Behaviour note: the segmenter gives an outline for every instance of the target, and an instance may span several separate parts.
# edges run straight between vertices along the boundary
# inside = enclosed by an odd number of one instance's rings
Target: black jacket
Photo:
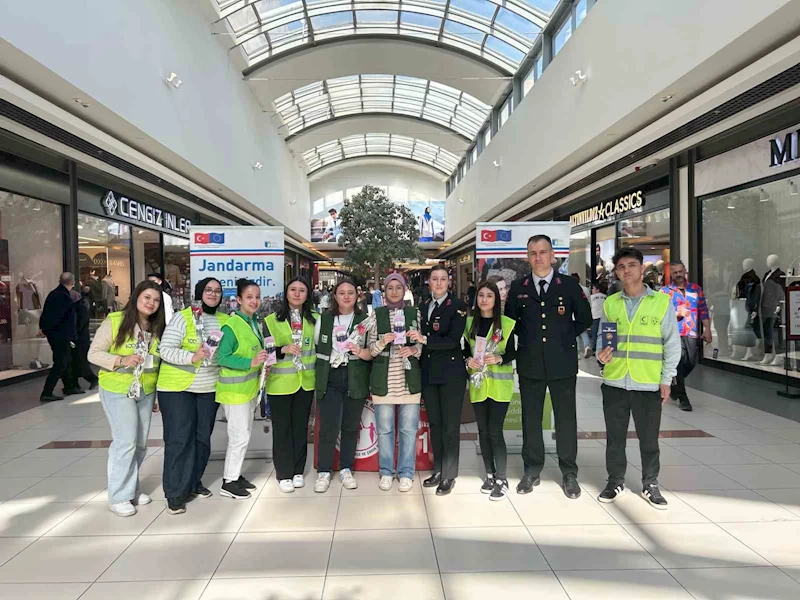
[[[79,299],[73,302],[76,316],[76,334],[79,341],[88,343],[90,339],[90,332],[89,328],[90,322],[89,300],[86,295],[81,294]]]
[[[60,285],[49,293],[45,302],[40,321],[40,328],[50,341],[77,341],[76,317],[75,308],[69,290],[64,285]]]
[[[428,315],[431,299],[420,306],[421,321],[420,332],[428,337],[427,344],[423,347],[421,364],[423,385],[438,385],[452,382],[458,379],[466,380],[467,374],[463,356],[461,342],[466,325],[467,309],[465,303],[449,293],[428,320]]]
[[[592,325],[591,307],[577,280],[572,277],[561,275],[555,272],[543,298],[539,296],[532,274],[516,280],[511,284],[505,309],[505,315],[517,321],[515,331],[518,337],[517,358],[517,371],[519,376],[535,379],[557,379],[575,376],[578,370],[576,337]]]

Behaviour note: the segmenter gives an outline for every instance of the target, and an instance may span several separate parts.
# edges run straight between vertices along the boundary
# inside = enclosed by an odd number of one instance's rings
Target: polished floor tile
[[[17,537],[13,538],[0,538],[0,565],[4,564],[37,540],[37,537]]]
[[[240,533],[236,537],[214,575],[214,579],[236,579],[270,577],[320,577],[325,576],[331,550],[333,531],[308,532]]]
[[[48,477],[60,471],[79,459],[76,457],[31,458],[21,457],[0,465],[0,478],[13,477]]]
[[[707,490],[726,489],[741,489],[743,485],[724,475],[719,471],[706,466],[675,466],[673,467],[662,467],[659,476],[659,483],[671,491]],[[732,468],[737,469],[742,468],[738,466]]]
[[[185,579],[210,579],[232,542],[235,534],[203,534],[197,535],[143,536],[137,538],[102,576],[100,582],[151,581],[165,581]]]
[[[108,467],[108,457],[91,454],[73,462],[68,466],[57,473],[58,477],[107,477]]]
[[[41,504],[43,503],[6,502],[0,506],[0,537],[9,537],[42,536],[81,507],[78,503]]]
[[[446,600],[484,600],[488,598],[497,598],[499,593],[508,598],[532,598],[534,593],[537,600],[570,600],[554,573],[549,571],[521,572],[508,573],[504,572],[443,574],[441,577]]]
[[[747,465],[770,464],[770,460],[764,457],[747,450],[743,447],[731,446],[692,446],[690,447],[683,447],[680,451],[706,465]]]
[[[638,490],[629,490],[626,494],[613,503],[600,504],[604,510],[620,524],[633,523],[705,523],[710,522],[707,518],[680,499],[673,493],[667,490],[662,490],[662,494],[668,503],[668,510],[656,510],[641,495]]]
[[[340,500],[336,522],[337,531],[360,529],[414,529],[429,528],[428,517],[426,511],[426,503],[421,495],[409,496],[385,496],[347,497],[343,495]]]
[[[106,491],[107,477],[67,477],[51,476],[30,487],[13,497],[12,502],[75,503],[87,502]]]
[[[86,583],[61,583],[57,584],[39,583],[25,583],[21,584],[0,584],[0,597],[4,600],[77,600],[82,597],[86,599],[86,596],[82,596],[90,584]]]
[[[556,575],[569,596],[570,600],[617,600],[621,598],[639,598],[649,600],[692,600],[692,596],[667,572],[662,569],[652,570],[617,570],[595,571],[557,571]]]
[[[720,466],[716,468],[720,473],[750,489],[767,488],[775,489],[786,488],[800,488],[800,474],[777,464],[767,465],[733,466]]]
[[[717,523],[732,522],[763,522],[793,520],[799,520],[799,516],[782,507],[778,504],[766,501],[763,496],[750,490],[715,490],[709,491],[677,492],[677,496],[684,502],[706,517]]]
[[[782,464],[796,464],[800,463],[800,444],[784,445],[786,444],[780,444],[776,445],[760,445],[742,446],[742,448],[748,451],[777,463]]]
[[[45,478],[37,477],[19,477],[15,478],[4,478],[1,483],[0,488],[0,502],[6,501],[14,497],[43,480]]]
[[[418,529],[414,530],[360,530],[335,532],[328,570],[328,575],[387,575],[439,573],[430,529]]]
[[[156,581],[132,582],[94,583],[81,598],[81,600],[168,600],[198,600],[203,593],[208,583],[206,580],[186,581]]]
[[[486,527],[500,527],[519,526],[523,524],[513,505],[507,500],[492,502],[486,494],[471,494],[461,495],[451,494],[443,497],[435,496],[425,496],[425,504],[431,528],[461,527],[471,527],[478,523]]]
[[[382,600],[405,600],[413,598],[415,600],[444,600],[441,578],[438,574],[416,574],[411,577],[404,575],[338,576],[327,577],[324,588],[323,600],[372,600],[378,596]]]
[[[697,600],[715,600],[724,599],[747,600],[795,600],[800,597],[800,584],[776,567],[740,567],[738,568],[689,569],[670,569],[670,574]]]
[[[186,512],[178,515],[172,515],[167,512],[166,502],[152,502],[160,508],[157,517],[144,532],[144,535],[232,533],[238,532],[253,506],[253,502],[242,502],[216,496],[209,499],[198,498],[186,504]]]
[[[441,573],[515,571],[549,570],[549,566],[526,527],[476,527],[464,528],[432,529],[436,555]]]
[[[569,499],[562,493],[547,494],[535,493],[521,495],[514,493],[509,494],[509,499],[525,525],[531,526],[542,525],[578,525],[582,524],[591,525],[614,524],[614,519],[607,514],[588,492],[584,492],[578,499]]]
[[[272,498],[256,500],[240,530],[249,533],[260,532],[297,531],[332,531],[335,527],[340,498],[336,497],[328,497],[317,494],[317,497],[305,498]]]
[[[795,515],[800,516],[800,489],[756,489],[755,492],[759,495],[781,506]]]
[[[800,520],[790,522],[754,523],[724,523],[719,526],[763,557],[772,564],[778,566],[791,566],[800,565]]]
[[[131,517],[121,518],[112,512],[106,503],[88,502],[49,531],[46,536],[51,537],[103,536],[108,535],[141,535],[165,509],[164,504],[155,502],[137,507],[137,513]]]
[[[324,586],[326,581],[324,577],[295,577],[291,578],[271,577],[269,578],[226,579],[214,579],[210,582],[201,596],[201,600],[234,600],[243,599],[276,600],[321,600]]]

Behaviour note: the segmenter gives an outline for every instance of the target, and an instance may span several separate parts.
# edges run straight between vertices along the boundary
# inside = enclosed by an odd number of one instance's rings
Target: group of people
[[[237,310],[228,316],[220,310],[224,293],[219,281],[210,277],[197,283],[194,296],[203,308],[201,319],[187,307],[167,322],[160,283],[149,279],[137,285],[126,308],[110,314],[96,333],[87,358],[99,368],[100,398],[113,431],[108,466],[108,496],[112,512],[126,517],[151,500],[139,487],[138,470],[145,456],[152,413],[161,410],[164,427],[164,489],[170,514],[184,513],[188,502],[214,493],[202,484],[219,404],[224,408],[228,441],[220,495],[235,499],[248,498],[255,486],[241,474],[256,408],[264,392],[271,410],[276,481],[284,494],[305,486],[308,424],[315,396],[319,422],[316,493],[328,492],[335,468],[344,489],[359,487],[353,471],[360,421],[368,397],[374,404],[379,446],[379,488],[407,492],[413,488],[420,409],[423,398],[429,421],[434,470],[422,484],[445,496],[453,490],[458,474],[462,406],[467,392],[478,424],[480,448],[487,474],[480,491],[499,501],[509,493],[503,424],[514,392],[515,361],[522,407],[524,473],[515,490],[523,495],[539,485],[545,458],[542,418],[548,390],[554,411],[557,448],[563,491],[568,498],[579,498],[576,389],[578,366],[577,337],[594,325],[595,332],[607,323],[616,323],[617,346],[609,345],[605,336],[596,336],[596,357],[603,366],[602,396],[606,423],[608,484],[599,501],[612,502],[624,492],[627,424],[632,413],[642,452],[642,494],[656,509],[667,507],[658,487],[660,407],[675,392],[670,386],[682,354],[678,321],[691,318],[680,298],[697,292],[680,287],[680,269],[673,267],[674,290],[668,295],[645,286],[643,258],[638,250],[623,247],[612,259],[623,290],[606,298],[598,315],[575,278],[557,275],[551,239],[537,234],[527,245],[531,273],[502,291],[494,279],[476,285],[474,311],[449,291],[449,272],[437,265],[429,273],[430,298],[417,308],[406,304],[407,282],[397,272],[385,278],[383,304],[365,312],[359,304],[358,289],[350,279],[341,280],[332,290],[329,310],[317,313],[311,286],[299,276],[288,282],[277,309],[264,318],[257,315],[262,302],[258,284],[246,279],[237,281]],[[209,332],[222,332],[216,349],[206,343]],[[66,272],[61,281],[67,296],[75,278]]]

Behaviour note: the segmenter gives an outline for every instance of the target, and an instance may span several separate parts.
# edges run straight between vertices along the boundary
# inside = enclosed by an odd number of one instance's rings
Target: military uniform
[[[556,435],[559,464],[563,475],[577,475],[576,379],[578,368],[576,337],[592,325],[591,307],[576,279],[553,272],[552,276],[542,292],[532,273],[512,283],[505,308],[505,315],[517,321],[516,330],[518,338],[517,369],[519,377],[523,424],[523,457],[526,475],[538,477],[544,465],[545,456],[541,421],[546,392],[549,387],[555,417]]]
[[[427,412],[430,425],[432,447],[434,454],[434,471],[441,473],[443,479],[455,479],[458,473],[460,438],[461,412],[464,400],[467,380],[467,373],[462,352],[461,342],[466,322],[467,306],[453,294],[448,294],[428,316],[433,298],[420,306],[420,331],[428,339],[422,353],[421,367],[422,371],[422,396]]]

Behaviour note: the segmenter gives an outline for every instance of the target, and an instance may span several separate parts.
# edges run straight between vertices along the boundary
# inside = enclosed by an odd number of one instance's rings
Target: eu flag
[[[209,236],[211,244],[225,244],[225,233],[210,233]]]
[[[512,234],[511,230],[497,230],[496,234],[497,236],[497,241],[504,242],[512,242]]]

